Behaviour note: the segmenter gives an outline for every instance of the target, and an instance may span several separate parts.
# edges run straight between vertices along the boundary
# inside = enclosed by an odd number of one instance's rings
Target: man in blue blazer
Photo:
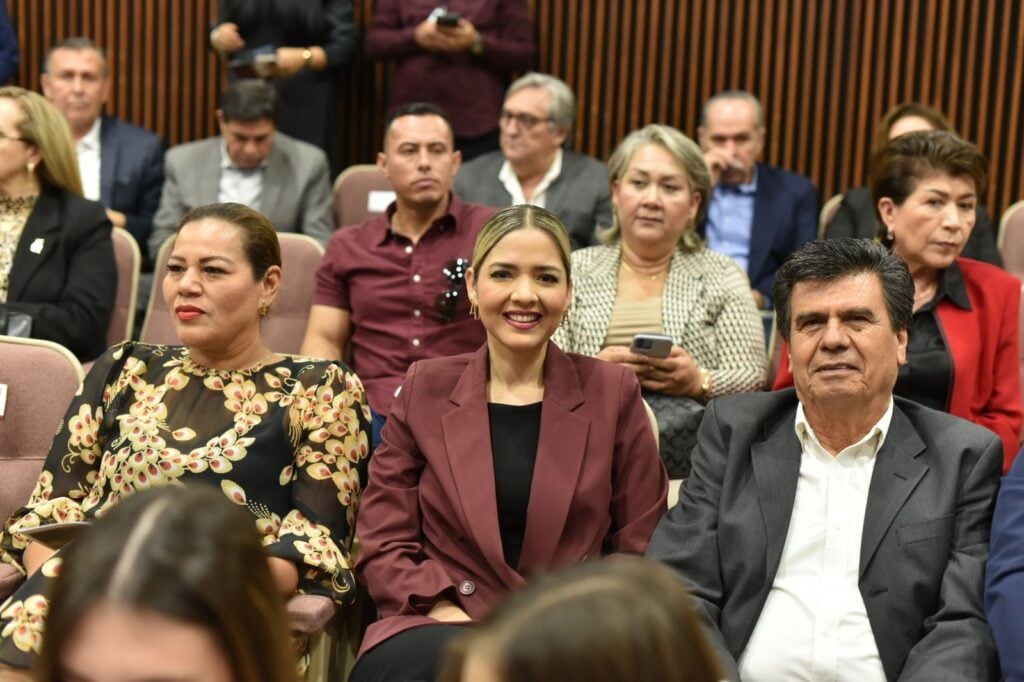
[[[647,554],[670,565],[688,585],[730,679],[758,682],[779,680],[892,681],[989,681],[999,678],[995,649],[983,606],[984,573],[992,511],[1002,460],[1002,442],[986,428],[891,395],[900,364],[905,362],[908,331],[915,289],[907,265],[878,243],[860,239],[815,240],[803,246],[780,268],[775,287],[776,311],[794,369],[795,390],[741,394],[713,400],[707,408],[692,456],[692,473],[683,484],[677,505],[659,522]]]
[[[112,223],[129,231],[144,250],[159,203],[163,181],[163,145],[159,137],[151,132],[103,112],[111,85],[105,52],[88,38],[68,38],[54,46],[47,55],[41,80],[44,95],[63,112],[68,121],[76,141],[85,198],[103,202]]]
[[[727,91],[713,96],[703,106],[698,136],[715,183],[705,220],[698,228],[712,249],[731,257],[748,272],[754,298],[760,309],[772,308],[772,286],[776,272],[782,262],[802,244],[816,238],[819,203],[818,193],[810,179],[758,161],[764,146],[765,131],[761,104],[752,94],[741,91]]]

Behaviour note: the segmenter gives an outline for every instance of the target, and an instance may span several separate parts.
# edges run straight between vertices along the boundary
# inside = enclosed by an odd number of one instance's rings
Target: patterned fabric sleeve
[[[113,396],[126,380],[135,361],[131,356],[132,344],[126,343],[111,348],[96,361],[70,405],[54,439],[35,488],[27,504],[18,510],[8,519],[0,536],[0,561],[13,565],[24,573],[21,559],[23,551],[28,544],[28,538],[19,534],[19,530],[55,523],[86,520],[81,504],[89,493],[100,466],[104,443],[108,437],[104,424],[104,416]]]
[[[265,545],[270,555],[291,560],[300,568],[299,593],[328,596],[339,604],[351,603],[355,596],[355,582],[352,570],[351,551],[359,499],[365,479],[369,451],[370,415],[362,384],[356,375],[343,366],[331,363],[322,374],[308,371],[300,372],[291,388],[282,380],[282,401],[288,404],[289,434],[295,447],[295,461],[280,473],[280,484],[291,486],[292,507],[275,533],[269,531]],[[232,497],[239,491],[225,491]]]
[[[718,281],[722,294],[721,307],[713,324],[717,353],[716,360],[697,358],[698,363],[709,367],[712,380],[711,398],[742,392],[763,390],[766,376],[766,351],[762,319],[753,302],[745,273],[730,262],[723,268]]]

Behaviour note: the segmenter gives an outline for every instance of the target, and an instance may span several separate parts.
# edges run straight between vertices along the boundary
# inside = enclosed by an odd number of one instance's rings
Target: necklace
[[[670,265],[666,265],[652,274],[643,273],[632,267],[623,257],[620,261],[623,267],[624,267],[629,271],[639,277],[646,278],[654,280],[666,273],[669,269]]]

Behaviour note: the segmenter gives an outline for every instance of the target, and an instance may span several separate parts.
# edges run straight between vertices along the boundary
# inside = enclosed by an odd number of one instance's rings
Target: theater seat
[[[1013,204],[1005,210],[1001,219],[998,237],[998,245],[1004,268],[1024,281],[1024,199]]]
[[[333,205],[335,228],[360,223],[373,216],[383,213],[387,205],[394,199],[394,192],[390,183],[374,164],[358,164],[346,168],[336,179],[333,189]]]
[[[836,213],[845,195],[840,193],[835,195],[825,202],[819,214],[818,239],[823,238],[828,224]]]
[[[138,244],[128,231],[116,226],[112,233],[117,274],[117,286],[114,310],[108,327],[106,339],[107,345],[111,346],[131,338],[134,323],[140,273],[142,264],[142,255]]]

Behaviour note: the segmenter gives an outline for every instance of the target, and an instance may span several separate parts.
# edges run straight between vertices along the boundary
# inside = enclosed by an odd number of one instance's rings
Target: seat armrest
[[[295,595],[289,599],[286,605],[286,609],[289,627],[292,631],[310,635],[316,634],[323,630],[334,615],[335,611],[334,601],[326,597],[318,595]]]

